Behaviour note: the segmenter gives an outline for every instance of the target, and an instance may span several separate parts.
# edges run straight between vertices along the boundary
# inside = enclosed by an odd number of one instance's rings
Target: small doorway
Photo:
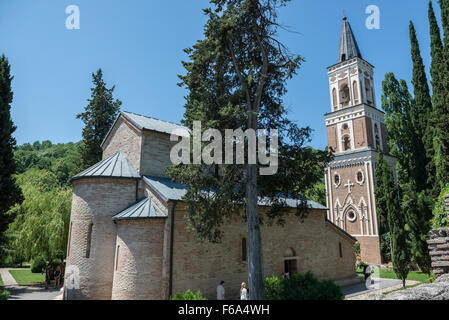
[[[284,260],[284,273],[287,274],[292,275],[297,273],[297,260],[295,259],[292,259],[288,260]]]

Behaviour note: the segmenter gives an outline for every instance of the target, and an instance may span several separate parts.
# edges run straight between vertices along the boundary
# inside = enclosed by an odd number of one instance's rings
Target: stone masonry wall
[[[318,278],[337,280],[355,276],[355,268],[354,241],[324,219],[325,212],[316,211],[308,214],[302,224],[297,217],[290,215],[284,227],[275,225],[271,226],[264,225],[261,227],[263,248],[264,270],[264,276],[281,275],[284,270],[284,254],[289,247],[295,252],[295,256],[291,258],[297,262],[297,271],[301,274],[311,270]],[[173,294],[183,293],[188,289],[199,290],[209,299],[216,299],[216,287],[221,280],[225,280],[225,285],[227,298],[237,298],[241,282],[248,282],[247,261],[242,260],[242,238],[247,238],[247,227],[245,223],[235,221],[228,223],[223,227],[224,235],[221,244],[199,243],[195,234],[186,228],[185,211],[177,209],[175,214],[173,272]],[[342,249],[342,257],[340,257],[339,243]]]
[[[164,169],[168,166],[172,164],[170,158],[170,151],[173,146],[179,142],[170,142],[170,135],[162,133],[150,131],[144,131],[142,138],[142,154],[139,174],[158,177],[168,177]]]
[[[427,242],[429,246],[429,250],[432,262],[432,267],[434,272],[437,277],[449,273],[449,228],[443,228],[439,229],[435,229],[430,231],[429,236],[430,238]],[[449,218],[449,194],[444,197],[445,199],[448,216]]]
[[[116,236],[116,228],[111,217],[135,202],[135,195],[136,181],[129,179],[105,178],[90,178],[73,181],[74,189],[72,204],[69,240],[66,271],[71,265],[79,268],[80,289],[65,289],[66,299],[111,299]],[[90,247],[89,244],[89,235],[90,224],[91,228]]]
[[[163,218],[157,218],[155,219],[117,221],[117,232],[116,255],[114,263],[114,277],[112,295],[112,300],[140,300],[147,299],[156,300],[163,299],[162,280],[164,228],[167,220]]]

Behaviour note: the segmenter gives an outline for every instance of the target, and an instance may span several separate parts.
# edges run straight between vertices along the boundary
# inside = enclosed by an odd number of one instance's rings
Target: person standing
[[[223,282],[222,280],[217,288],[217,300],[225,300],[225,295],[224,280]]]
[[[248,300],[248,291],[246,287],[246,283],[244,282],[242,282],[240,292],[240,299],[243,300]]]

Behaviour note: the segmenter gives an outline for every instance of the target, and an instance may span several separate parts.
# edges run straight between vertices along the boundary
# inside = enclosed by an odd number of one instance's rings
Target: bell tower
[[[334,151],[334,160],[327,165],[325,178],[326,184],[328,215],[328,220],[352,235],[357,239],[361,247],[361,259],[365,262],[372,264],[381,264],[378,220],[376,209],[376,200],[374,194],[374,172],[377,161],[377,151],[378,147],[385,155],[386,161],[394,168],[395,158],[389,156],[386,138],[386,130],[384,113],[376,107],[374,83],[374,66],[364,60],[348,20],[344,16],[341,33],[337,64],[328,67],[331,108],[331,112],[325,115],[329,148]]]

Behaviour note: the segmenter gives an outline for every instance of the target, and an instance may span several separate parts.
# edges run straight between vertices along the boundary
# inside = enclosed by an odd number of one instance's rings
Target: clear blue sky
[[[0,0],[0,53],[4,52],[12,64],[14,99],[11,116],[18,127],[15,135],[19,144],[49,139],[54,142],[80,141],[83,123],[74,117],[83,110],[90,95],[91,73],[102,67],[107,85],[116,85],[115,96],[124,102],[121,109],[170,121],[178,122],[183,118],[185,89],[178,87],[178,74],[185,73],[180,62],[187,58],[182,49],[190,46],[203,37],[202,31],[206,19],[201,10],[209,5],[205,0]],[[291,109],[290,118],[315,129],[312,144],[315,148],[325,148],[327,141],[323,114],[330,111],[327,71],[326,67],[336,63],[342,18],[344,9],[351,24],[364,58],[376,67],[375,74],[377,99],[380,104],[381,82],[386,72],[394,71],[399,78],[411,80],[410,46],[408,36],[409,19],[414,19],[427,71],[430,65],[429,30],[427,18],[427,0],[340,0],[295,0],[280,12],[280,21],[301,34],[281,32],[281,38],[293,52],[302,54],[307,60],[298,74],[288,85],[289,92],[285,98],[286,105]],[[79,6],[81,17],[81,30],[66,30],[66,7],[73,4]],[[381,30],[367,30],[365,8],[372,3],[380,8]],[[439,18],[439,5],[434,1]]]

